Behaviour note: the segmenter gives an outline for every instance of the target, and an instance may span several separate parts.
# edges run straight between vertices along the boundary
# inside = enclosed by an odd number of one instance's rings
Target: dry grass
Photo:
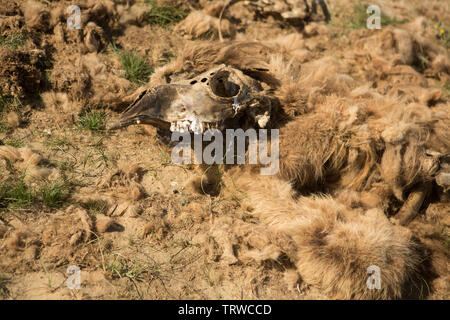
[[[0,36],[0,47],[3,46],[7,46],[15,50],[27,44],[28,38],[28,34],[25,32],[15,32],[6,36]]]

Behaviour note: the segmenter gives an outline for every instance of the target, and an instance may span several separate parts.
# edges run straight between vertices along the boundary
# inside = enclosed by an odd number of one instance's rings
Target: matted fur
[[[43,180],[47,179],[51,180],[55,180],[60,177],[59,171],[55,168],[48,168],[41,165],[42,157],[38,154],[34,152],[29,148],[25,147],[21,148],[17,148],[10,146],[0,146],[0,159],[3,159],[10,163],[22,173],[24,177],[24,181],[28,183],[33,182],[36,180]]]
[[[227,186],[238,189],[248,196],[255,216],[259,218],[258,233],[265,227],[269,234],[279,234],[283,241],[265,240],[240,256],[258,261],[279,258],[281,251],[290,257],[304,281],[317,287],[330,297],[345,299],[388,299],[405,297],[405,291],[413,281],[422,258],[409,230],[392,224],[385,215],[394,197],[402,204],[411,190],[433,179],[439,166],[436,153],[448,153],[448,116],[440,116],[448,111],[448,104],[440,103],[442,97],[427,86],[425,77],[411,67],[416,58],[412,50],[417,42],[407,31],[389,28],[384,31],[387,37],[374,44],[379,48],[374,51],[366,68],[374,71],[374,77],[387,78],[393,83],[377,89],[369,85],[357,87],[348,66],[333,57],[326,57],[302,64],[301,54],[305,47],[301,36],[288,35],[271,41],[259,42],[230,41],[222,43],[191,43],[174,62],[157,70],[149,86],[170,82],[175,79],[192,77],[219,64],[229,65],[262,82],[265,92],[279,101],[283,116],[277,117],[273,126],[280,129],[280,170],[278,176],[262,177],[249,171],[243,172],[234,169],[223,176],[234,181]],[[381,270],[382,289],[369,291],[366,282],[369,276],[366,268],[376,264]],[[226,261],[233,264],[237,261],[226,240]],[[217,233],[230,235],[231,228],[216,223]],[[398,85],[398,78],[406,78],[411,86]],[[309,195],[316,191],[327,192],[328,196]],[[376,55],[384,50],[388,53],[387,59]],[[369,50],[363,41],[361,51]],[[421,93],[419,98],[413,97],[415,92]],[[297,193],[310,196],[295,197]]]
[[[291,237],[295,245],[296,251],[292,253],[292,245],[288,248],[281,248],[293,261],[304,282],[317,286],[330,297],[340,299],[389,299],[402,297],[420,262],[420,257],[408,229],[392,225],[380,209],[365,210],[361,208],[351,208],[329,197],[317,196],[294,198],[292,188],[288,183],[273,177],[265,177],[255,182],[251,174],[240,171],[232,175],[233,186],[245,192],[253,208],[252,213],[259,218],[262,224],[267,226],[270,231],[283,233]],[[366,269],[373,264],[381,268],[381,290],[369,290],[366,283],[369,276]]]
[[[205,38],[218,39],[219,19],[211,16],[200,11],[192,11],[188,16],[175,27],[175,32],[179,32],[189,39]],[[236,32],[234,27],[228,20],[224,19],[221,22],[222,34],[226,37],[233,38]]]

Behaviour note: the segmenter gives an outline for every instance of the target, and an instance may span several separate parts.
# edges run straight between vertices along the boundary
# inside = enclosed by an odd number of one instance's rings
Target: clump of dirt
[[[21,13],[20,7],[18,1],[2,0],[0,3],[1,10],[0,8],[0,14],[6,16],[13,16],[20,15]]]
[[[45,54],[42,52],[33,52],[21,50],[15,50],[5,46],[0,48],[0,57],[1,65],[0,70],[1,74],[0,78],[1,96],[10,96],[22,98],[26,95],[32,95],[38,93],[43,87],[45,83],[43,70],[39,68],[40,56]]]

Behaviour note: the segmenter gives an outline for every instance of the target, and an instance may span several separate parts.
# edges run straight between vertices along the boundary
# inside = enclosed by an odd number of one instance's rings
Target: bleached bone
[[[150,124],[160,128],[172,131],[203,133],[205,129],[216,128],[222,128],[225,121],[238,121],[241,117],[245,116],[261,127],[265,127],[269,123],[272,101],[263,92],[261,84],[256,80],[246,75],[242,71],[225,65],[221,65],[203,73],[196,77],[154,87],[149,90],[145,90],[139,94],[138,98],[128,107],[118,119],[108,123],[108,129],[115,129],[134,124]]]

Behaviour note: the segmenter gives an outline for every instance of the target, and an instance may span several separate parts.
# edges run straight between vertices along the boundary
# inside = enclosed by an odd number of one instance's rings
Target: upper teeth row
[[[193,119],[189,119],[181,120],[174,122],[171,123],[170,130],[172,132],[177,131],[182,133],[185,132],[192,132],[196,134],[201,134],[206,130],[217,128],[218,128],[218,123],[203,123],[198,120],[199,119],[194,118]]]
[[[203,132],[203,126],[201,122],[192,122],[188,120],[179,120],[181,121],[172,122],[171,124],[170,131],[175,132],[173,131],[183,132],[181,133],[190,131],[199,134]]]

